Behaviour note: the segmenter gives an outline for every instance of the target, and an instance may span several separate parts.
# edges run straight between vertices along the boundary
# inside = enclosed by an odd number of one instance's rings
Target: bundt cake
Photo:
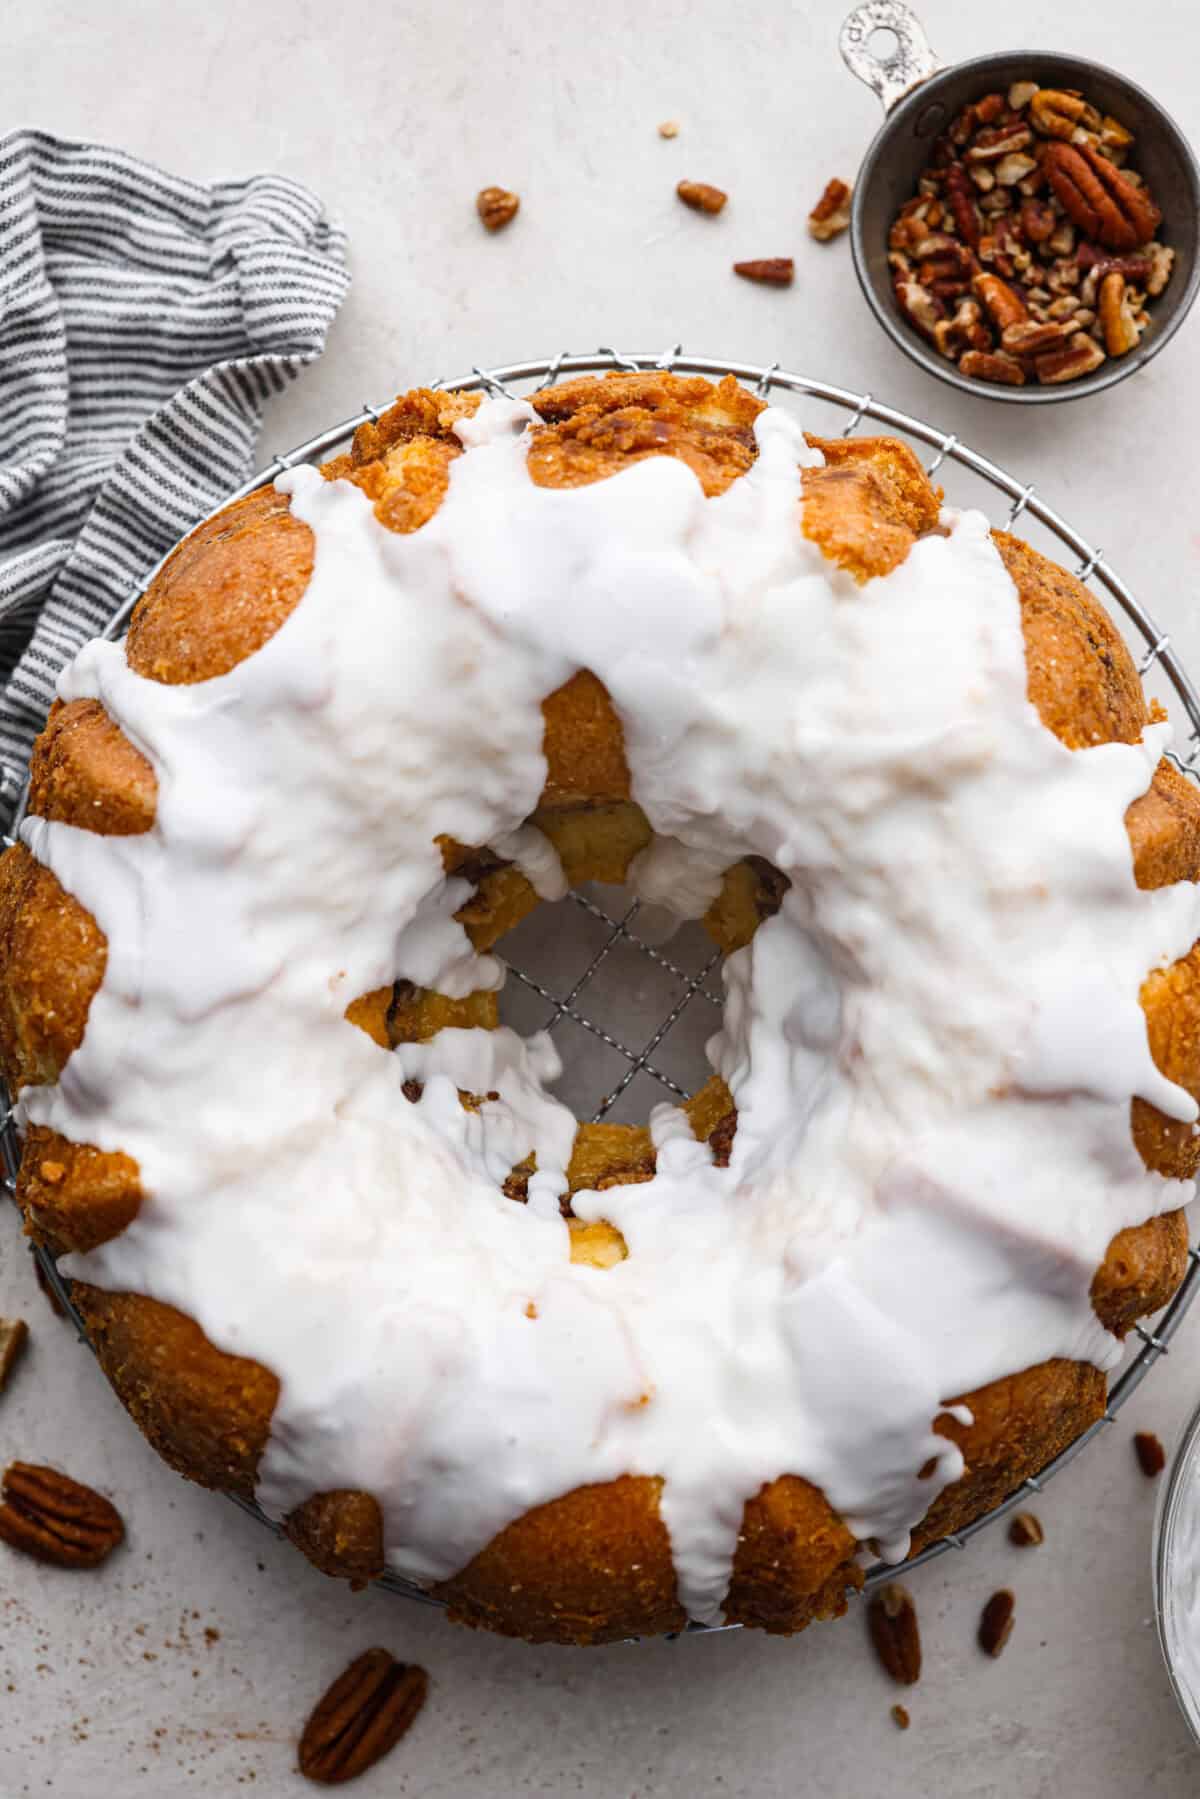
[[[1171,1296],[1185,1265],[1200,1083],[1200,796],[1163,753],[1170,735],[1106,614],[1077,580],[976,513],[949,510],[900,441],[816,439],[727,379],[620,374],[563,382],[522,401],[410,392],[321,471],[301,466],[200,525],[137,604],[125,642],[90,644],[69,668],[32,760],[29,815],[0,865],[0,1057],[24,1130],[18,1196],[30,1234],[59,1257],[105,1373],[150,1441],[185,1476],[258,1500],[319,1569],[360,1583],[389,1568],[427,1586],[459,1620],[534,1640],[589,1643],[722,1618],[785,1633],[842,1612],[869,1552],[894,1560],[991,1507],[1098,1417],[1124,1332]],[[496,943],[542,899],[589,879],[621,882],[705,926],[725,954],[726,1006],[704,1089],[639,1126],[579,1123],[547,1090],[559,1069],[553,1044],[498,1025]]]

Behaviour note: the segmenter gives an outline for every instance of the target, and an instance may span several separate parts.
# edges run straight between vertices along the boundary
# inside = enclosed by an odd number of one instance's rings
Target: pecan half
[[[310,1781],[330,1785],[347,1782],[377,1763],[409,1729],[425,1702],[429,1678],[420,1666],[401,1664],[384,1648],[372,1648],[352,1662],[326,1691],[307,1721],[299,1743],[299,1770]]]
[[[1051,143],[1042,147],[1042,162],[1055,195],[1077,228],[1086,236],[1116,250],[1132,250],[1151,239],[1161,220],[1161,212],[1145,190],[1129,182],[1121,171],[1087,145]]]
[[[786,286],[792,283],[794,272],[793,258],[766,258],[735,262],[732,270],[742,278],[768,285]]]
[[[1015,1515],[1010,1524],[1008,1533],[1010,1542],[1017,1547],[1022,1548],[1042,1545],[1044,1538],[1044,1529],[1036,1515],[1030,1512],[1023,1512]]]
[[[828,182],[820,198],[809,214],[808,227],[810,234],[818,241],[824,242],[829,241],[847,229],[850,223],[852,194],[852,186],[835,177]]]
[[[871,1600],[868,1607],[868,1622],[871,1639],[881,1664],[890,1677],[899,1684],[912,1685],[919,1679],[921,1664],[921,1645],[916,1610],[910,1592],[900,1583],[887,1583]]]
[[[476,200],[476,207],[479,217],[489,232],[495,232],[508,225],[516,215],[520,206],[519,196],[515,193],[492,185],[480,191]]]
[[[978,1632],[979,1645],[984,1652],[994,1658],[999,1656],[1012,1633],[1015,1610],[1015,1598],[1011,1590],[1001,1589],[992,1595],[983,1609]]]
[[[692,209],[711,215],[719,213],[724,207],[727,201],[727,193],[714,186],[706,183],[687,180],[680,180],[677,185],[676,192],[679,198]]]
[[[1135,1454],[1142,1472],[1148,1478],[1155,1478],[1163,1471],[1166,1459],[1162,1443],[1155,1433],[1147,1432],[1138,1432],[1133,1440]]]
[[[11,1373],[25,1348],[28,1338],[28,1327],[23,1319],[10,1319],[0,1318],[0,1391],[4,1388]]]
[[[42,1561],[68,1568],[89,1568],[100,1564],[124,1539],[124,1525],[115,1507],[100,1494],[54,1469],[17,1462],[10,1465],[4,1474],[0,1507],[0,1539],[13,1548]]]

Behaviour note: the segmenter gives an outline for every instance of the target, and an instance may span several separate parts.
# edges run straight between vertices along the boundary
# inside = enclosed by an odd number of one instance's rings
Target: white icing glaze
[[[648,459],[593,487],[546,492],[527,479],[524,406],[490,400],[458,428],[465,445],[439,513],[414,536],[389,535],[357,488],[297,468],[279,482],[315,535],[315,572],[302,602],[268,644],[229,675],[185,688],[156,685],[129,672],[120,645],[91,644],[61,680],[63,698],[96,695],[156,767],[157,821],[144,837],[100,838],[33,818],[24,840],[96,916],[110,947],[82,1044],[56,1087],[26,1090],[24,1116],[138,1160],[147,1199],[119,1239],[65,1265],[72,1275],[181,1306],[220,1348],[259,1359],[282,1380],[258,1496],[278,1516],[317,1490],[362,1487],[380,1499],[389,1564],[422,1582],[452,1575],[528,1506],[621,1474],[660,1475],[681,1600],[696,1619],[719,1617],[744,1504],[768,1480],[792,1472],[816,1482],[857,1532],[902,1556],[910,1528],[963,1463],[931,1421],[952,1396],[1056,1354],[1112,1365],[1120,1350],[1092,1313],[1089,1282],[1115,1231],[1186,1201],[1192,1189],[1146,1173],[1129,1138],[1132,1094],[1188,1120],[1197,1108],[1153,1067],[1137,995],[1146,972],[1188,950],[1200,924],[1196,888],[1138,892],[1122,816],[1148,784],[1168,733],[1068,753],[1029,706],[1017,598],[978,513],[953,514],[891,574],[858,587],[800,534],[799,465],[818,459],[783,413],[762,414],[753,470],[712,501],[679,461]],[[467,889],[443,876],[434,833],[516,849],[550,892],[554,873],[521,828],[544,785],[540,700],[582,666],[596,671],[622,717],[635,795],[663,839],[639,872],[678,910],[694,912],[717,869],[754,852],[791,877],[781,910],[726,964],[727,1012],[709,1050],[740,1108],[730,1167],[719,1170],[671,1106],[654,1114],[655,1180],[575,1198],[576,1213],[618,1225],[631,1253],[610,1271],[573,1265],[558,1205],[574,1121],[543,1089],[559,1066],[548,1041],[457,1030],[387,1055],[343,1019],[347,1002],[402,975],[457,995],[502,978],[450,916]],[[498,1180],[532,1148],[539,1164],[526,1207],[501,1196]],[[457,1086],[501,1095],[472,1115],[457,1104]]]

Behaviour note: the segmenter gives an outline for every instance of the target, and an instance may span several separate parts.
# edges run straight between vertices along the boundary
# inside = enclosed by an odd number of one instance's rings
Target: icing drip
[[[826,562],[799,529],[799,465],[818,459],[783,413],[762,413],[753,470],[712,501],[680,462],[650,458],[595,486],[546,492],[527,479],[524,406],[488,400],[468,422],[441,511],[414,536],[389,535],[360,491],[300,467],[278,482],[315,535],[315,570],[304,599],[268,644],[229,675],[188,687],[161,687],[129,672],[120,645],[91,644],[61,680],[62,697],[97,696],[153,762],[160,783],[155,827],[143,837],[103,838],[29,819],[24,840],[98,919],[110,951],[83,1042],[55,1088],[25,1091],[25,1118],[138,1159],[146,1201],[119,1239],[65,1265],[70,1275],[181,1306],[220,1348],[259,1359],[282,1379],[258,1496],[276,1516],[328,1488],[367,1489],[381,1501],[389,1564],[424,1582],[452,1575],[521,1512],[575,1487],[629,1473],[659,1476],[681,1598],[692,1617],[719,1617],[745,1501],[784,1472],[808,1477],[861,1535],[903,1555],[910,1528],[963,1463],[931,1421],[952,1396],[1057,1354],[1113,1365],[1120,1350],[1093,1315],[1088,1286],[1113,1234],[1190,1196],[1142,1167],[1129,1136],[1131,1095],[1190,1120],[1197,1108],[1154,1069],[1137,995],[1146,971],[1187,951],[1200,924],[1194,887],[1138,892],[1122,817],[1149,782],[1168,733],[1069,753],[1029,706],[1018,602],[979,513],[954,513],[892,573],[861,588]],[[629,1258],[607,1271],[572,1264],[559,1207],[574,1120],[544,1089],[559,1068],[549,1041],[456,1030],[388,1056],[343,1019],[347,1002],[402,975],[456,995],[502,978],[451,919],[466,889],[443,875],[434,834],[514,852],[541,891],[556,892],[554,869],[522,828],[545,782],[540,701],[582,666],[603,680],[622,719],[634,794],[661,840],[639,872],[658,902],[694,914],[721,868],[752,853],[791,878],[780,909],[726,965],[727,1010],[710,1052],[740,1108],[729,1167],[720,1169],[670,1106],[652,1117],[659,1167],[653,1182],[575,1196],[576,1213],[620,1228]],[[504,1198],[497,1181],[531,1149],[538,1158],[527,1207]],[[468,1114],[457,1087],[500,1095]]]

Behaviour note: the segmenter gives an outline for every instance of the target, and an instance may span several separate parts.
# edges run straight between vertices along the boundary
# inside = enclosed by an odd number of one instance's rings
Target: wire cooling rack
[[[514,983],[510,1021],[524,1029],[547,1028],[557,1039],[568,1069],[559,1093],[581,1117],[588,1109],[579,1091],[569,1092],[571,1034],[592,1051],[593,1118],[645,1117],[655,1100],[684,1098],[706,1075],[698,1049],[716,1025],[721,1002],[712,982],[720,955],[700,946],[687,927],[666,946],[653,944],[643,908],[622,890],[591,887],[537,913],[537,937],[526,936],[523,967],[506,957]],[[869,420],[932,449],[930,477],[949,462],[965,468],[1006,497],[1009,528],[1024,516],[1038,521],[1070,553],[1077,577],[1102,587],[1118,622],[1140,647],[1139,675],[1155,670],[1169,682],[1190,726],[1184,749],[1168,753],[1182,771],[1200,782],[1200,697],[1163,632],[1105,558],[1034,489],[950,434],[874,399],[782,368],[686,356],[677,344],[664,354],[626,354],[603,346],[593,354],[560,354],[495,368],[474,367],[467,376],[435,381],[431,386],[513,397],[578,373],[668,371],[717,377],[730,373],[766,399],[778,393],[828,404],[848,414],[841,435],[850,436]],[[1138,1346],[1111,1388],[1104,1415],[1041,1470],[972,1524],[933,1543],[904,1565],[911,1570],[952,1548],[962,1550],[976,1533],[1021,1505],[1109,1425],[1167,1348],[1200,1283],[1200,1248],[1191,1248],[1184,1281],[1152,1330],[1135,1323]],[[380,418],[382,409],[365,405],[359,413],[277,457],[222,504],[256,491],[299,463],[317,461],[344,445],[360,424]],[[14,1114],[9,1104],[0,1116],[0,1156],[5,1190],[14,1193],[20,1153]],[[85,1342],[89,1341],[53,1259],[38,1246],[34,1252],[50,1287]],[[106,628],[106,637],[118,636],[161,562],[129,597]],[[426,1605],[442,1603],[399,1575],[385,1574],[379,1584]],[[865,1592],[896,1572],[878,1563],[866,1572]],[[232,1496],[240,1507],[277,1533],[279,1529],[254,1503]],[[637,1033],[617,1019],[627,1017],[631,999],[640,1018]],[[23,792],[16,817],[23,818],[27,795]]]

